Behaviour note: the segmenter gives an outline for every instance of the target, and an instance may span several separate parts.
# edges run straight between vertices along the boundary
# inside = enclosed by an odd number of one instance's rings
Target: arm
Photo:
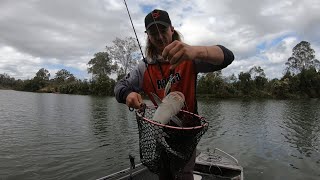
[[[194,50],[196,54],[196,55],[194,59],[199,59],[205,62],[215,65],[221,65],[224,60],[224,55],[223,51],[219,46],[215,45],[213,46],[193,46]]]
[[[199,72],[211,72],[220,70],[226,67],[232,63],[234,59],[234,54],[228,49],[221,45],[217,45],[215,46],[210,46],[208,52],[208,58],[207,58],[204,56],[200,57],[195,60],[196,67],[196,71]]]
[[[194,60],[198,65],[204,64],[205,68],[209,68],[209,71],[212,71],[219,70],[227,66],[234,60],[234,56],[232,52],[223,46],[222,45],[206,46],[191,46],[180,41],[174,41],[166,47],[165,48],[162,54],[163,55],[164,59],[168,59],[171,65],[171,69],[173,69],[177,66],[183,61],[188,60]]]
[[[132,95],[136,95],[132,98],[139,101],[142,101],[141,96],[139,97],[137,93],[142,91],[143,74],[144,74],[145,69],[145,65],[142,61],[138,66],[122,79],[118,82],[117,82],[115,87],[114,90],[115,96],[118,102],[121,103],[126,103],[129,107],[133,107],[132,102],[128,102],[128,96],[132,97]],[[129,100],[131,99],[130,97]]]

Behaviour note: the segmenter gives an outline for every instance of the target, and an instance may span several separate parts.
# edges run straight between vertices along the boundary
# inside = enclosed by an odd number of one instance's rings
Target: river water
[[[134,113],[130,112],[125,105],[117,103],[113,97],[101,97],[55,94],[45,94],[0,90],[0,179],[95,179],[125,168],[129,167],[128,154],[132,154],[139,162],[138,143],[138,131]],[[305,100],[199,100],[199,113],[206,118],[210,125],[208,130],[199,143],[198,149],[203,150],[216,147],[221,149],[236,157],[244,169],[245,179],[253,179],[266,180],[274,179],[313,180],[320,179],[320,100],[316,99]]]

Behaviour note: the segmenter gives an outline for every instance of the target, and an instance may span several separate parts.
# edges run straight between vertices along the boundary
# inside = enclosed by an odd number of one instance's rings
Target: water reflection
[[[120,104],[116,102],[115,98],[109,97],[102,98],[100,97],[91,97],[91,113],[90,120],[92,128],[93,134],[96,138],[99,145],[99,151],[105,152],[105,157],[106,171],[110,173],[120,169],[129,167],[128,162],[128,155],[130,154],[136,157],[138,162],[139,155],[138,157],[138,131],[134,112],[130,112],[124,104]]]
[[[42,94],[0,90],[0,162],[5,162],[0,164],[0,179],[94,179],[120,170],[129,166],[128,153],[133,154],[139,162],[139,145],[137,124],[134,113],[129,111],[125,105],[117,103],[114,97],[105,97],[76,96],[52,94]],[[217,147],[235,156],[244,168],[246,179],[307,179],[314,180],[320,178],[320,141],[320,100],[298,100],[294,101],[286,100],[251,100],[247,101],[237,100],[217,100],[205,101],[201,100],[199,104],[199,114],[207,118],[210,124],[210,128],[202,138],[199,144],[201,150]]]
[[[221,103],[219,100],[212,103],[212,101],[208,101],[204,100],[205,101],[199,101],[198,104],[198,109],[199,115],[203,116],[207,121],[208,121],[209,125],[208,131],[204,134],[202,138],[202,142],[199,143],[202,144],[210,144],[213,140],[214,139],[218,137],[217,132],[218,134],[219,129],[221,129],[221,123],[225,117],[221,116]],[[206,145],[203,149],[208,148]],[[201,147],[198,148],[201,149]]]
[[[283,133],[283,135],[289,143],[293,145],[300,153],[310,158],[312,152],[319,152],[319,132],[320,134],[319,125],[319,113],[320,109],[318,99],[313,101],[288,101],[286,104],[285,114],[283,122],[285,126],[286,133]]]
[[[93,132],[97,139],[101,140],[103,144],[103,140],[105,136],[106,137],[108,129],[108,123],[110,123],[110,121],[108,118],[108,107],[105,101],[105,99],[98,98],[96,97],[92,97],[91,100],[91,111],[90,122],[92,122],[93,129],[92,127]]]
[[[285,142],[289,143],[291,151],[289,155],[292,157],[289,164],[291,168],[299,170],[302,168],[304,169],[304,174],[316,174],[320,168],[319,137],[319,121],[320,123],[319,116],[320,109],[319,104],[319,100],[303,100],[301,101],[286,101],[284,114],[283,121],[283,132],[281,133],[285,139]],[[295,149],[297,151],[292,151]]]

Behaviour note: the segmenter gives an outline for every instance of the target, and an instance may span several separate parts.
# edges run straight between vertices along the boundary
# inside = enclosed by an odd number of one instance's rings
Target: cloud
[[[34,57],[31,55],[24,53],[22,53],[11,47],[5,46],[1,46],[0,49],[0,69],[2,74],[5,73],[13,77],[15,77],[19,79],[23,79],[32,77],[35,75],[31,72],[34,72],[35,68],[40,70],[40,66],[37,66],[41,63],[41,59],[38,57]]]
[[[146,36],[144,32],[144,18],[147,12],[155,8],[165,9],[169,12],[172,22],[176,29],[182,33],[186,43],[193,45],[207,45],[220,44],[225,46],[234,52],[236,60],[222,72],[226,75],[246,71],[251,67],[258,65],[262,67],[269,78],[280,77],[283,71],[285,61],[289,58],[293,47],[302,40],[308,41],[316,52],[316,56],[319,60],[320,42],[320,1],[312,0],[299,1],[295,0],[278,1],[272,0],[251,1],[247,0],[235,1],[228,0],[222,1],[196,0],[198,1],[182,0],[173,1],[137,0],[127,2],[136,31],[141,44],[144,48]],[[40,68],[45,67],[53,74],[57,71],[57,67],[63,67],[78,75],[78,79],[90,77],[87,73],[87,64],[96,52],[104,51],[105,46],[109,46],[116,37],[122,38],[134,35],[125,6],[122,1],[113,0],[69,1],[58,0],[54,1],[44,0],[17,1],[1,0],[0,5],[0,73],[6,73],[15,78],[32,78]]]

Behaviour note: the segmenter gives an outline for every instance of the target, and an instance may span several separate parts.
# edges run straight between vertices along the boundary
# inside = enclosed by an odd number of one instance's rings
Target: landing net
[[[136,112],[136,118],[138,123],[139,133],[140,159],[143,164],[152,172],[156,174],[159,174],[161,167],[165,166],[166,168],[170,168],[171,172],[180,172],[185,166],[192,156],[201,137],[208,130],[208,124],[203,117],[181,109],[177,116],[183,122],[183,127],[177,127],[171,120],[168,125],[164,125],[151,120],[157,108],[153,106],[148,106],[141,110]],[[164,165],[163,159],[167,160]]]

